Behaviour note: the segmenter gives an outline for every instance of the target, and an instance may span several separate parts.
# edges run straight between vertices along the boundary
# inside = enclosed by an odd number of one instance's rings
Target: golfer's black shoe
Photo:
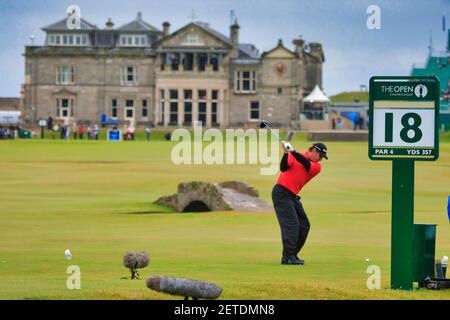
[[[298,257],[298,256],[294,256],[303,263],[301,264],[304,265],[305,264],[305,260]]]
[[[291,257],[283,257],[281,261],[281,264],[290,265],[304,265],[304,260],[297,258],[299,257],[293,256],[289,256]]]

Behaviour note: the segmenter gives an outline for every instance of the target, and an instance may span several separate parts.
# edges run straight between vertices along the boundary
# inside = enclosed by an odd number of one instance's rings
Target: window
[[[177,100],[178,98],[178,90],[170,90],[170,99],[173,100]]]
[[[212,65],[213,69],[213,71],[218,71],[219,69],[219,56],[216,54],[212,54],[210,60],[210,64]]]
[[[260,110],[259,101],[251,101],[250,104],[250,120],[259,120],[260,116]]]
[[[218,123],[218,90],[212,90],[212,96],[211,115],[211,120],[213,125]]]
[[[205,90],[198,90],[198,96],[199,100],[207,100],[207,91]]]
[[[142,100],[142,118],[147,118],[148,116],[148,100]]]
[[[171,67],[172,72],[173,71],[178,71],[179,69],[180,55],[178,54],[171,54],[169,55]]]
[[[72,66],[59,66],[57,67],[56,84],[63,85],[69,85],[74,83],[74,67]]]
[[[124,85],[137,85],[139,84],[138,73],[138,68],[134,66],[126,66],[121,68],[121,84]]]
[[[48,40],[47,44],[51,46],[86,46],[88,43],[88,39],[86,34],[49,34],[48,36]]]
[[[243,75],[242,80],[242,91],[250,91],[250,73],[249,71],[245,71],[241,74]]]
[[[125,109],[125,119],[128,120],[133,120],[134,118],[134,100],[126,100]]]
[[[184,90],[184,124],[192,124],[192,90]]]
[[[199,39],[197,34],[188,34],[187,40],[187,44],[189,44],[194,45],[199,43]]]
[[[69,117],[69,99],[61,99],[61,110],[60,117],[66,118]]]
[[[199,120],[202,124],[202,126],[205,126],[206,122],[207,110],[207,104],[206,100],[207,98],[207,94],[206,90],[198,90],[198,100],[199,98],[198,105],[198,122]]]
[[[117,103],[117,99],[113,99],[111,105],[111,118],[113,119],[117,119],[118,115]]]
[[[205,45],[204,41],[200,38],[198,34],[193,33],[189,33],[186,38],[185,38],[181,44],[187,46],[196,46]]]
[[[60,118],[65,119],[73,117],[73,109],[74,101],[73,99],[65,98],[58,98],[56,101],[56,117],[62,119]]]
[[[207,60],[208,60],[208,56],[205,54],[204,54],[201,53],[197,55],[198,59],[198,70],[200,71],[204,71],[206,70]]]
[[[178,124],[178,90],[170,90],[170,119],[169,124],[176,125]]]
[[[256,72],[254,71],[236,71],[235,74],[235,92],[240,93],[255,93],[256,91]]]
[[[184,56],[183,63],[184,61],[184,70],[187,71],[192,71],[193,69],[194,61],[194,57],[193,53],[186,53]]]
[[[147,46],[147,36],[143,35],[120,35],[119,42],[120,46],[121,46],[142,47]]]
[[[282,94],[282,88],[278,87],[280,88],[277,88],[277,94],[280,95]]]
[[[162,88],[160,91],[160,124],[164,124],[165,122],[165,96],[164,94],[165,92]]]
[[[127,82],[133,82],[134,80],[134,68],[132,67],[127,67]]]

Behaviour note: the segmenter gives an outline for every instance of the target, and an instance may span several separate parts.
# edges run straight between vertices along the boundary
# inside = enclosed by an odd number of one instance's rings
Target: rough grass
[[[144,280],[153,275],[171,275],[215,282],[224,288],[222,299],[450,299],[448,291],[415,290],[410,292],[389,290],[391,162],[368,160],[366,143],[329,143],[330,160],[324,163],[323,173],[305,188],[302,197],[312,225],[310,236],[301,256],[307,261],[304,267],[280,265],[280,231],[274,212],[260,213],[223,212],[179,214],[151,203],[160,196],[174,193],[179,182],[195,180],[211,181],[244,180],[256,186],[267,201],[277,176],[261,176],[257,165],[209,166],[175,166],[169,161],[172,144],[161,139],[147,143],[143,141],[112,143],[101,141],[62,141],[58,140],[0,141],[0,299],[173,299],[173,297],[154,292],[146,288]],[[420,162],[416,164],[415,205],[415,221],[419,223],[437,223],[437,257],[450,253],[450,227],[446,213],[450,176],[450,143],[441,138],[440,159],[436,162]],[[127,280],[130,271],[121,265],[125,251],[148,251],[152,263],[140,271],[142,280]],[[382,269],[382,290],[367,290],[366,257]],[[66,285],[66,268],[72,264],[79,265],[82,273],[81,290],[67,290]],[[300,136],[292,143],[299,148],[306,148],[309,144]],[[69,248],[74,256],[71,262],[65,259],[64,250]]]
[[[330,97],[330,99],[333,103],[354,102],[357,100],[360,102],[368,102],[369,94],[368,92],[364,92],[356,91],[354,92],[343,92],[336,95]]]

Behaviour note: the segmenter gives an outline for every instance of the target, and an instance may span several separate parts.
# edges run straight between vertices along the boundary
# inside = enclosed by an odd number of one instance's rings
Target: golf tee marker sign
[[[437,160],[439,153],[438,129],[439,117],[439,80],[435,77],[377,77],[370,78],[369,95],[369,158],[373,160],[392,160],[392,209],[391,232],[391,289],[413,290],[413,249],[414,205],[414,160],[431,161]]]
[[[372,77],[370,81],[369,116],[369,157],[373,160],[409,159],[435,161],[438,157],[438,129],[439,107],[439,80],[435,77]]]

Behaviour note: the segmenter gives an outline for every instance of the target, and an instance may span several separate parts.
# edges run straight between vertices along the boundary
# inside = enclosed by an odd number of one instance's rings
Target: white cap
[[[444,256],[441,261],[442,265],[445,265],[445,267],[448,263],[448,256]]]

